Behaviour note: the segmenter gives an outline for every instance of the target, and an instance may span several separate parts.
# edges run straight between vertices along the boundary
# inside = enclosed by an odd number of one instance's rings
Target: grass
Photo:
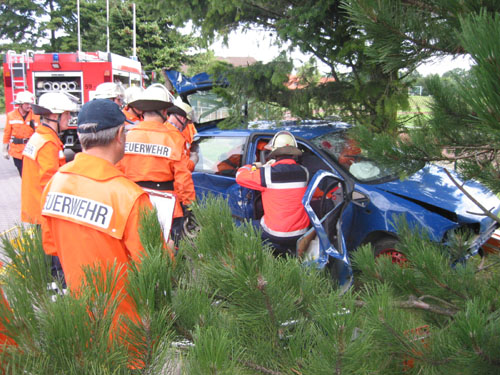
[[[401,115],[411,115],[422,114],[426,115],[430,114],[430,105],[433,97],[427,96],[410,96],[409,100],[410,104],[410,109],[407,111],[399,111],[398,114]]]

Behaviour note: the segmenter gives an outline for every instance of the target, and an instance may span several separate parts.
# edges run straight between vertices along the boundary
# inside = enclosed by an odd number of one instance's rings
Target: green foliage
[[[404,105],[407,100],[406,84],[398,76],[396,71],[387,71],[379,64],[368,59],[365,49],[368,42],[364,37],[364,32],[349,18],[347,13],[341,6],[341,0],[309,0],[301,2],[279,1],[255,4],[242,1],[198,1],[187,4],[170,0],[156,1],[144,0],[142,2],[168,16],[175,14],[173,21],[176,25],[182,25],[189,20],[200,31],[206,43],[211,42],[216,35],[227,36],[231,31],[240,28],[244,30],[257,27],[276,32],[276,45],[289,44],[289,49],[298,48],[303,52],[311,54],[331,69],[326,75],[333,78],[332,82],[320,85],[310,84],[298,90],[285,90],[283,84],[289,80],[274,75],[278,68],[273,64],[262,64],[258,67],[247,67],[251,71],[246,75],[236,74],[230,83],[238,85],[241,78],[241,87],[248,82],[248,78],[260,71],[255,80],[256,90],[249,91],[251,102],[264,102],[274,109],[282,107],[298,118],[323,117],[339,115],[352,122],[369,121],[380,131],[391,128],[395,117],[398,105]],[[273,79],[272,83],[259,81],[264,76]],[[318,108],[324,109],[324,113],[317,113]],[[301,73],[308,69],[306,63]],[[277,59],[284,61],[284,55]]]
[[[3,238],[3,249],[9,262],[5,267],[2,277],[2,288],[10,307],[0,304],[0,321],[5,327],[8,335],[15,340],[18,346],[8,346],[2,354],[7,363],[6,374],[15,374],[24,372],[43,374],[67,374],[96,373],[117,374],[126,373],[127,359],[126,348],[109,340],[112,317],[117,301],[110,297],[109,291],[113,290],[115,282],[113,277],[114,269],[110,269],[105,275],[87,270],[87,283],[78,298],[68,294],[63,296],[55,294],[48,286],[52,279],[50,272],[50,260],[43,252],[39,230],[35,227],[28,227],[21,230],[19,237],[13,239]]]
[[[1,277],[3,291],[9,302],[10,309],[0,303],[0,321],[19,346],[7,346],[0,356],[6,374],[28,373],[45,374],[158,374],[162,373],[197,374],[329,374],[333,373],[358,374],[470,374],[498,372],[498,337],[500,330],[498,294],[500,282],[500,258],[492,255],[480,270],[474,258],[466,263],[457,263],[448,247],[430,242],[425,233],[410,229],[403,219],[395,219],[400,241],[396,247],[410,260],[404,265],[393,264],[388,256],[375,259],[369,244],[351,254],[358,286],[341,294],[328,274],[302,265],[295,257],[274,257],[260,238],[260,233],[249,224],[235,225],[226,201],[210,197],[194,205],[193,210],[201,229],[197,237],[183,240],[174,262],[161,246],[161,228],[154,212],[143,212],[140,233],[146,251],[139,264],[130,263],[127,290],[136,303],[140,319],[134,323],[125,319],[123,329],[118,332],[113,329],[113,314],[119,301],[113,295],[119,271],[114,265],[105,271],[89,268],[85,270],[86,280],[79,293],[53,296],[46,286],[51,279],[48,260],[42,250],[39,232],[31,228],[22,231],[18,240],[4,239],[3,246],[9,260]],[[140,369],[130,369],[131,364],[139,365]]]
[[[19,51],[38,48],[50,52],[75,52],[78,48],[77,31],[77,9],[76,0],[66,1],[51,0],[30,2],[17,0],[0,5],[1,14],[0,19],[5,19],[5,22],[0,22],[0,33],[11,40],[0,43],[1,48],[5,50],[12,49]],[[187,54],[188,50],[197,46],[199,42],[194,36],[180,34],[174,27],[170,17],[163,17],[138,2],[136,10],[136,30],[137,56],[145,71],[159,71],[166,67],[178,69],[184,64],[191,64],[200,57],[196,54]],[[107,51],[106,0],[80,1],[80,18],[81,50],[86,51]],[[133,56],[133,26],[132,3],[127,1],[109,2],[110,51],[125,56]]]
[[[435,76],[427,77],[424,82],[425,88],[433,97],[430,115],[423,115],[413,121],[413,127],[407,128],[405,122],[395,123],[395,131],[389,134],[375,134],[376,130],[366,127],[355,134],[368,154],[389,166],[399,166],[406,168],[416,161],[427,162],[439,161],[453,166],[467,179],[473,178],[482,182],[496,192],[500,191],[498,144],[499,134],[498,122],[500,110],[498,95],[500,77],[498,67],[500,27],[499,8],[497,3],[488,1],[446,2],[424,1],[418,4],[409,2],[358,0],[345,2],[345,6],[353,20],[367,32],[367,38],[373,42],[367,53],[387,70],[404,68],[410,71],[427,57],[446,55],[453,56],[468,55],[476,62],[468,74],[454,72],[442,78]]]
[[[33,47],[43,35],[43,30],[38,27],[39,17],[44,13],[43,6],[43,2],[39,1],[21,0],[12,0],[10,1],[4,1],[0,3],[0,35],[2,35],[2,41],[1,45],[3,50],[7,50],[15,48],[29,49]]]

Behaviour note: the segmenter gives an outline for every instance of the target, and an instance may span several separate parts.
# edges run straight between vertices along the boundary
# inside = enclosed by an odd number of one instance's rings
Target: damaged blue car
[[[287,130],[293,133],[303,154],[301,162],[309,171],[310,181],[303,203],[310,218],[312,228],[297,243],[297,253],[320,268],[329,267],[338,279],[341,286],[347,288],[353,280],[349,254],[362,244],[371,243],[376,256],[387,253],[396,262],[404,261],[405,256],[395,246],[398,241],[394,218],[404,215],[410,227],[425,230],[433,241],[445,243],[459,230],[467,230],[475,236],[470,242],[468,256],[476,255],[498,227],[498,223],[483,213],[453,182],[442,167],[435,165],[421,165],[409,174],[408,178],[401,180],[397,173],[365,158],[359,148],[348,136],[347,131],[352,125],[338,121],[301,121],[299,125],[292,121],[282,123],[277,129],[264,122],[249,123],[246,129],[221,130],[216,125],[230,114],[223,101],[211,91],[212,81],[205,72],[190,79],[175,71],[166,71],[167,75],[180,96],[195,109],[198,133],[195,142],[199,158],[192,175],[198,200],[209,194],[223,196],[228,202],[235,220],[249,220],[257,222],[263,214],[260,193],[238,185],[235,180],[236,171],[242,165],[266,161],[267,152],[263,147],[278,130]],[[489,190],[476,181],[463,182],[454,173],[452,177],[461,183],[463,188],[494,215],[500,213],[500,200]]]

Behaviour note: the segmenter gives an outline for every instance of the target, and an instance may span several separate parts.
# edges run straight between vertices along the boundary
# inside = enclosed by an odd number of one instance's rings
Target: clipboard
[[[173,215],[176,201],[175,195],[171,193],[154,190],[145,188],[142,189],[148,194],[151,201],[157,212],[158,219],[162,228],[163,234],[166,241],[170,240],[170,233],[173,219]]]

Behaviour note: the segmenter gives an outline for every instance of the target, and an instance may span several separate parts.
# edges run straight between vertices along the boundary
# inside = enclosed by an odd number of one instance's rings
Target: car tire
[[[407,262],[407,259],[405,254],[399,250],[397,248],[398,239],[393,237],[384,237],[379,239],[372,243],[372,247],[374,252],[374,256],[377,258],[383,256],[390,256],[393,263],[401,264]]]

